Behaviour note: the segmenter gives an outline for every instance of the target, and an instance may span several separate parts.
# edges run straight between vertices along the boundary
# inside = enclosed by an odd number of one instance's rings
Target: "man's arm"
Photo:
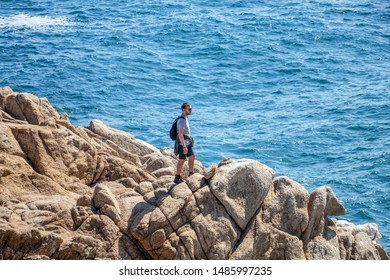
[[[183,153],[186,154],[187,154],[187,149],[184,137],[184,133],[185,129],[179,129],[178,131],[178,135],[180,142],[183,147]]]

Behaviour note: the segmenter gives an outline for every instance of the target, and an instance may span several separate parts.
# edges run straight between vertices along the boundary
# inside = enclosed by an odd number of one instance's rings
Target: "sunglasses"
[[[192,111],[192,108],[191,107],[186,109],[190,110],[188,111]]]

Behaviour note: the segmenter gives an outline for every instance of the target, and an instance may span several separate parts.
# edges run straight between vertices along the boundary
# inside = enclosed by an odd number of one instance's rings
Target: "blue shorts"
[[[192,145],[187,145],[187,154],[184,154],[183,151],[183,146],[181,145],[179,145],[178,150],[179,159],[185,160],[186,158],[191,156],[194,155],[194,151],[193,150]]]

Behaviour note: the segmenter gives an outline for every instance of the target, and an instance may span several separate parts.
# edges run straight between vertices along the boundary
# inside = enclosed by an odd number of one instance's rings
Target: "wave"
[[[75,24],[64,17],[60,17],[38,16],[31,16],[27,14],[20,14],[10,17],[0,17],[0,28],[38,28],[42,27],[65,26],[70,26]]]

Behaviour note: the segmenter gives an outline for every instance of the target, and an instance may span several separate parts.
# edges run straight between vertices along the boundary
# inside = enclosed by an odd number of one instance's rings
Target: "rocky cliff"
[[[380,234],[375,224],[356,225],[329,217],[343,215],[345,210],[331,189],[325,186],[319,187],[310,194],[301,185],[286,177],[275,177],[275,171],[257,161],[246,159],[226,159],[205,169],[200,162],[196,162],[196,174],[187,178],[184,171],[185,182],[177,185],[172,183],[177,160],[170,148],[159,150],[125,132],[110,128],[95,119],[86,127],[73,127],[65,114],[59,115],[48,101],[27,93],[15,93],[8,87],[0,88],[0,259],[247,259],[348,259],[389,259],[385,249],[376,243]]]

